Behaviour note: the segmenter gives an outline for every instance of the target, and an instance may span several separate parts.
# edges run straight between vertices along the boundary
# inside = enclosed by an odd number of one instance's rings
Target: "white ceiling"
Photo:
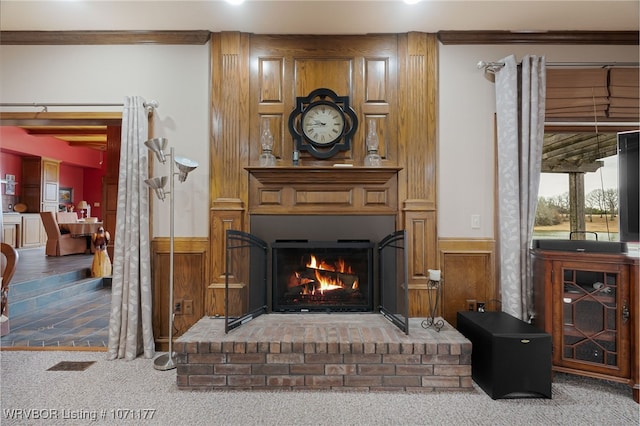
[[[345,1],[318,0],[248,0],[240,6],[233,6],[222,0],[179,1],[161,0],[117,1],[101,0],[1,0],[0,5],[0,31],[100,30],[185,30],[240,31],[261,34],[338,34],[401,33],[411,31],[434,32],[441,30],[565,31],[572,30],[607,31],[638,31],[640,27],[640,0],[570,1],[542,0],[535,1],[519,0],[484,1],[480,0],[421,0],[417,5],[407,5],[402,0],[378,1],[357,0]]]

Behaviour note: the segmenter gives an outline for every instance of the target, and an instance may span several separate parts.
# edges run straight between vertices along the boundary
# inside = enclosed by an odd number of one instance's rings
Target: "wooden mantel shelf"
[[[399,167],[367,167],[361,166],[343,167],[345,166],[304,166],[244,167],[249,173],[249,213],[254,214],[397,214],[398,208],[398,175]]]
[[[256,166],[244,167],[248,172],[256,178],[260,183],[268,185],[279,184],[337,184],[344,183],[360,185],[364,184],[375,185],[381,185],[386,183],[402,169],[401,167],[365,167],[361,166],[345,167],[288,166],[262,167]]]

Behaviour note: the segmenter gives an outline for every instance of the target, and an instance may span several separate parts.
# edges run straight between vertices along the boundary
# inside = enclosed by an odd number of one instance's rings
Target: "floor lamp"
[[[169,291],[169,349],[167,354],[164,354],[155,359],[154,366],[157,370],[168,370],[176,368],[176,361],[173,349],[174,305],[174,218],[175,214],[174,193],[174,186],[175,176],[178,175],[178,179],[181,183],[185,181],[189,172],[193,171],[199,165],[195,161],[182,157],[175,156],[174,149],[172,146],[168,155],[172,160],[170,170],[170,190],[165,193],[164,188],[167,180],[167,176],[157,177],[145,180],[145,183],[154,190],[159,200],[164,201],[166,194],[170,194],[170,238]],[[159,161],[164,164],[166,160],[165,150],[168,142],[167,138],[153,138],[144,143],[151,151],[155,153]],[[177,167],[178,172],[174,171]]]

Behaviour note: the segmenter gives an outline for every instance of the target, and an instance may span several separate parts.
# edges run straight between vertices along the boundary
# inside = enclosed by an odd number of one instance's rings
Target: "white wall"
[[[0,45],[0,102],[22,102],[121,103],[124,96],[137,95],[160,102],[154,122],[154,135],[167,137],[177,154],[197,160],[201,164],[182,185],[176,181],[176,236],[208,237],[209,187],[209,46],[120,45],[98,46],[14,46]],[[639,61],[638,46],[537,46],[533,45],[441,46],[439,53],[439,147],[438,204],[439,214],[438,233],[440,237],[493,238],[494,212],[494,141],[493,118],[495,107],[494,87],[475,66],[479,60],[494,61],[514,53],[519,60],[526,54],[545,55],[548,62],[589,61]],[[153,198],[155,236],[167,236],[169,225],[168,201],[163,204]],[[480,229],[471,229],[471,217],[474,213],[480,215]],[[157,175],[162,175],[162,165],[156,164]]]
[[[475,66],[480,60],[496,61],[513,54],[519,61],[526,54],[545,56],[547,62],[637,62],[639,58],[638,46],[595,46],[473,45],[439,45],[439,104],[438,147],[439,151],[438,200],[438,237],[453,238],[492,238],[494,230],[494,128],[495,100],[494,85],[483,77],[483,73]],[[471,215],[480,214],[480,229],[471,229]]]
[[[96,46],[0,46],[0,103],[42,102],[65,103],[122,103],[125,96],[137,95],[160,102],[155,114],[153,136],[167,137],[171,146],[175,147],[176,154],[199,161],[199,166],[182,185],[176,180],[175,203],[176,207],[175,236],[208,237],[209,159],[209,49],[208,45],[118,45]],[[153,197],[154,236],[169,236],[169,199],[162,203]],[[169,174],[169,166],[155,163],[155,175]],[[123,108],[84,108],[93,111],[121,111]],[[49,111],[72,111],[84,110],[77,108],[50,108]]]

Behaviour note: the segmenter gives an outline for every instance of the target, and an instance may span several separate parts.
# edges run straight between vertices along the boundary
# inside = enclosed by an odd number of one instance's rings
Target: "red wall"
[[[0,176],[3,180],[8,173],[15,176],[16,182],[20,183],[22,179],[22,174],[21,157],[17,155],[9,153],[0,152]],[[15,189],[16,196],[20,195],[20,185],[18,184]],[[2,184],[1,191],[3,195],[5,192],[5,186],[6,185]]]
[[[65,142],[50,136],[32,136],[26,133],[24,129],[18,127],[4,126],[0,126],[0,151],[23,155],[32,155],[45,157],[60,160],[66,163],[86,167],[100,168],[101,156],[99,151],[93,149],[77,147],[71,147]]]
[[[73,188],[73,204],[77,205],[79,201],[86,200],[91,206],[91,216],[103,219],[101,215],[102,187],[102,179],[106,172],[106,156],[94,149],[71,147],[65,142],[52,137],[34,136],[28,135],[25,130],[18,127],[0,126],[0,174],[3,179],[6,174],[12,174],[16,176],[16,197],[20,194],[20,183],[22,176],[21,156],[31,155],[45,157],[61,161],[59,180],[60,188]],[[1,188],[4,195],[4,183]]]

